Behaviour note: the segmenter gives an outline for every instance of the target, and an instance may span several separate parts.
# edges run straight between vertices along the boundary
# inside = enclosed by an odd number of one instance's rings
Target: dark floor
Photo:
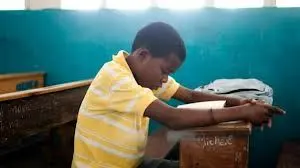
[[[54,167],[54,165],[51,165],[51,161],[49,164],[48,161],[49,160],[45,154],[41,145],[39,144],[40,145],[35,145],[24,148],[20,150],[1,157],[0,162],[0,167],[3,168],[19,168],[23,167],[34,168],[41,168]]]
[[[70,168],[72,159],[73,151],[73,137],[74,125],[67,125],[58,129],[53,129],[50,131],[34,137],[31,137],[28,141],[31,143],[26,143],[22,142],[22,147],[17,147],[12,150],[6,150],[9,148],[0,148],[0,168]]]

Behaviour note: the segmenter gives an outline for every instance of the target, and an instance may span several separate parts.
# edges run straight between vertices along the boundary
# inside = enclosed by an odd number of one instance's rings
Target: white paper
[[[182,108],[199,109],[220,109],[225,107],[226,100],[225,102],[225,100],[222,100],[218,101],[209,101],[201,102],[191,103],[177,106],[179,107],[177,108]]]

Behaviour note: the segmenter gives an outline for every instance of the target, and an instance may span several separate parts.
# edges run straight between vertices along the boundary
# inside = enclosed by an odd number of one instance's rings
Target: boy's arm
[[[194,127],[206,126],[211,125],[217,124],[223,122],[239,120],[246,120],[251,122],[254,124],[259,125],[263,123],[267,123],[272,115],[273,114],[283,114],[283,111],[281,109],[270,106],[259,104],[247,104],[235,107],[226,108],[220,109],[199,110],[191,109],[181,109],[172,107],[157,99],[150,104],[146,109],[144,113],[144,116],[148,117],[155,120],[172,129],[176,130],[189,128]]]
[[[174,98],[178,100],[182,101],[186,103],[200,102],[205,101],[224,100],[226,100],[226,106],[229,107],[242,105],[247,103],[250,101],[246,100],[240,99],[223,96],[218,95],[214,94],[211,94],[198,91],[191,90],[182,86],[180,86],[176,92],[173,97]]]

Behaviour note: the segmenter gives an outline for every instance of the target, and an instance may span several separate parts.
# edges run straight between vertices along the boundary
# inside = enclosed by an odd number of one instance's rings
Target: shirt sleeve
[[[143,116],[146,109],[153,101],[157,99],[154,95],[152,91],[150,89],[142,87],[136,83],[136,82],[129,79],[126,82],[126,77],[125,79],[118,81],[117,81],[115,85],[111,87],[110,106],[111,109],[118,112],[133,113]]]
[[[171,99],[178,89],[180,85],[180,84],[175,81],[170,75],[168,78],[168,81],[162,85],[162,87],[158,89],[153,91],[154,95],[160,99],[165,100],[167,101]]]

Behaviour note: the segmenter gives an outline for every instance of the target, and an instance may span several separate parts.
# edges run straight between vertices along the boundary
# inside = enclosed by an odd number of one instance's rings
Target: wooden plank
[[[230,122],[226,123],[221,123],[217,125],[210,126],[204,127],[199,127],[185,130],[177,131],[171,131],[174,132],[183,132],[196,133],[200,133],[217,134],[225,134],[234,132],[240,134],[247,134],[247,135],[251,133],[251,129],[252,127],[250,123],[238,122]]]
[[[21,90],[36,88],[39,88],[44,86],[44,77],[45,73],[41,72],[34,72],[32,73],[26,73],[8,74],[0,75],[0,94],[15,92]]]
[[[230,134],[225,136],[215,135],[202,135],[197,138],[197,140],[182,140],[180,143],[180,161],[181,168],[195,168],[199,167],[204,168],[247,168],[248,158],[248,136],[230,135]]]
[[[10,100],[23,98],[33,96],[50,93],[66,90],[83,86],[86,86],[91,84],[92,80],[81,80],[83,81],[79,81],[62,84],[45,87],[41,88],[28,90],[24,91],[17,92],[4,94],[0,95],[0,102]]]
[[[172,137],[176,140],[180,139],[180,167],[183,168],[220,168],[218,167],[227,168],[246,168],[248,163],[248,158],[249,136],[251,132],[251,124],[247,123],[239,122],[234,123],[220,124],[219,125],[208,127],[197,128],[180,132],[173,132],[173,134],[178,134]]]
[[[74,120],[75,120],[81,103],[90,84],[90,80],[86,81],[83,81],[54,86],[14,93],[0,95],[0,148],[7,145],[13,145],[17,143],[22,139],[38,133]]]

